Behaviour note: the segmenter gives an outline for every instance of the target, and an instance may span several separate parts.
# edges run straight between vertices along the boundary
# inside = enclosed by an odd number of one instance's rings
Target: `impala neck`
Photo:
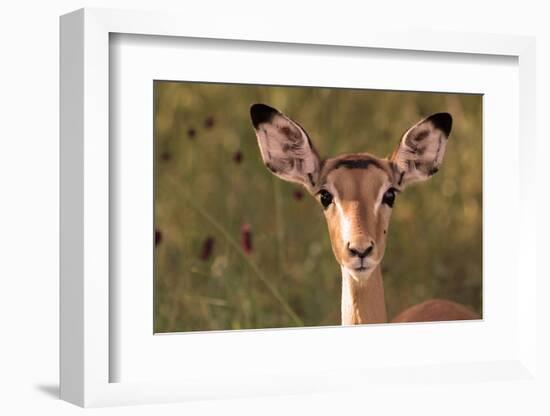
[[[355,279],[342,268],[342,291],[341,316],[343,325],[378,323],[386,323],[387,319],[384,295],[384,290],[380,266],[377,266],[368,278],[360,281]]]

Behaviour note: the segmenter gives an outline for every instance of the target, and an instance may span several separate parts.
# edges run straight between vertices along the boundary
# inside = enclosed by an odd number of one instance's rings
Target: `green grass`
[[[309,133],[321,156],[333,156],[340,153],[366,151],[382,157],[391,153],[404,131],[418,120],[434,112],[447,111],[453,115],[454,125],[441,171],[430,180],[408,188],[397,200],[393,211],[383,269],[388,313],[390,318],[406,307],[432,297],[448,298],[471,306],[480,314],[482,301],[482,98],[478,95],[395,92],[317,88],[279,87],[163,82],[155,82],[156,193],[155,200],[155,227],[161,236],[155,250],[155,332],[329,325],[340,324],[340,269],[333,256],[321,207],[306,192],[300,200],[294,194],[299,188],[275,177],[263,166],[249,118],[249,106],[255,102],[263,102],[278,108],[300,123]],[[252,252],[243,251],[242,227],[249,225],[252,238]],[[213,242],[209,251],[205,246],[208,239]]]

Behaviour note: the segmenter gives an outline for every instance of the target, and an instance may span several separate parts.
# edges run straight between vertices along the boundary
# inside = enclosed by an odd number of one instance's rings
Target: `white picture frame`
[[[322,29],[313,27],[305,33],[297,29],[280,32],[275,25],[251,23],[236,33],[230,22],[207,26],[192,20],[181,25],[182,17],[173,14],[95,9],[83,9],[61,17],[61,357],[61,398],[81,406],[99,406],[177,401],[212,398],[251,397],[258,395],[312,393],[358,389],[368,385],[403,383],[468,382],[481,385],[482,381],[536,382],[536,314],[535,291],[537,275],[535,256],[536,219],[534,215],[520,215],[519,248],[516,274],[523,270],[515,300],[514,318],[518,322],[514,340],[518,344],[494,360],[483,359],[457,363],[445,361],[445,356],[438,363],[422,361],[413,366],[351,367],[347,365],[326,367],[310,372],[287,368],[255,375],[254,380],[240,374],[238,366],[229,371],[220,370],[214,378],[208,371],[188,377],[153,377],[147,381],[113,381],[112,366],[120,358],[112,347],[111,311],[115,310],[109,278],[113,265],[109,250],[112,221],[110,214],[110,173],[113,168],[109,145],[110,129],[110,34],[121,34],[186,38],[223,39],[227,41],[276,42],[284,50],[286,44],[329,45],[334,48],[362,48],[433,52],[443,54],[466,54],[475,60],[477,55],[507,56],[517,59],[519,95],[517,140],[531,145],[519,147],[518,214],[526,213],[535,193],[527,169],[535,158],[535,40],[527,37],[455,33],[352,31],[327,36]],[[260,335],[240,331],[236,344]],[[343,335],[328,327],[322,334],[329,338]],[[322,333],[309,332],[301,337],[312,337]],[[164,342],[175,342],[167,337]]]

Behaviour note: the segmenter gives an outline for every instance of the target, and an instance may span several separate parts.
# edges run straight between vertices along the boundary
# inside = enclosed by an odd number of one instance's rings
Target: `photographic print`
[[[160,81],[154,81],[155,192],[154,217],[154,325],[155,333],[439,321],[482,319],[482,96],[478,94],[391,91],[316,87],[251,85]]]

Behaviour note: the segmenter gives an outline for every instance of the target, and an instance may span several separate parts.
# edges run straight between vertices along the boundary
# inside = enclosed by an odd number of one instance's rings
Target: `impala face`
[[[390,163],[367,154],[354,154],[327,160],[323,166],[319,188],[315,192],[323,208],[329,231],[334,255],[339,264],[350,274],[358,279],[367,277],[380,262],[384,254],[387,234],[392,208],[397,194],[400,189],[395,171]]]
[[[406,131],[392,155],[386,159],[381,159],[366,153],[347,154],[324,160],[320,159],[304,129],[279,111],[263,104],[256,104],[251,107],[251,116],[263,161],[273,174],[285,180],[303,185],[319,202],[326,218],[333,251],[336,259],[343,269],[356,280],[367,279],[381,261],[384,255],[391,212],[398,194],[410,183],[427,179],[436,173],[443,159],[448,137],[451,131],[452,119],[448,113],[437,113],[419,122]]]

